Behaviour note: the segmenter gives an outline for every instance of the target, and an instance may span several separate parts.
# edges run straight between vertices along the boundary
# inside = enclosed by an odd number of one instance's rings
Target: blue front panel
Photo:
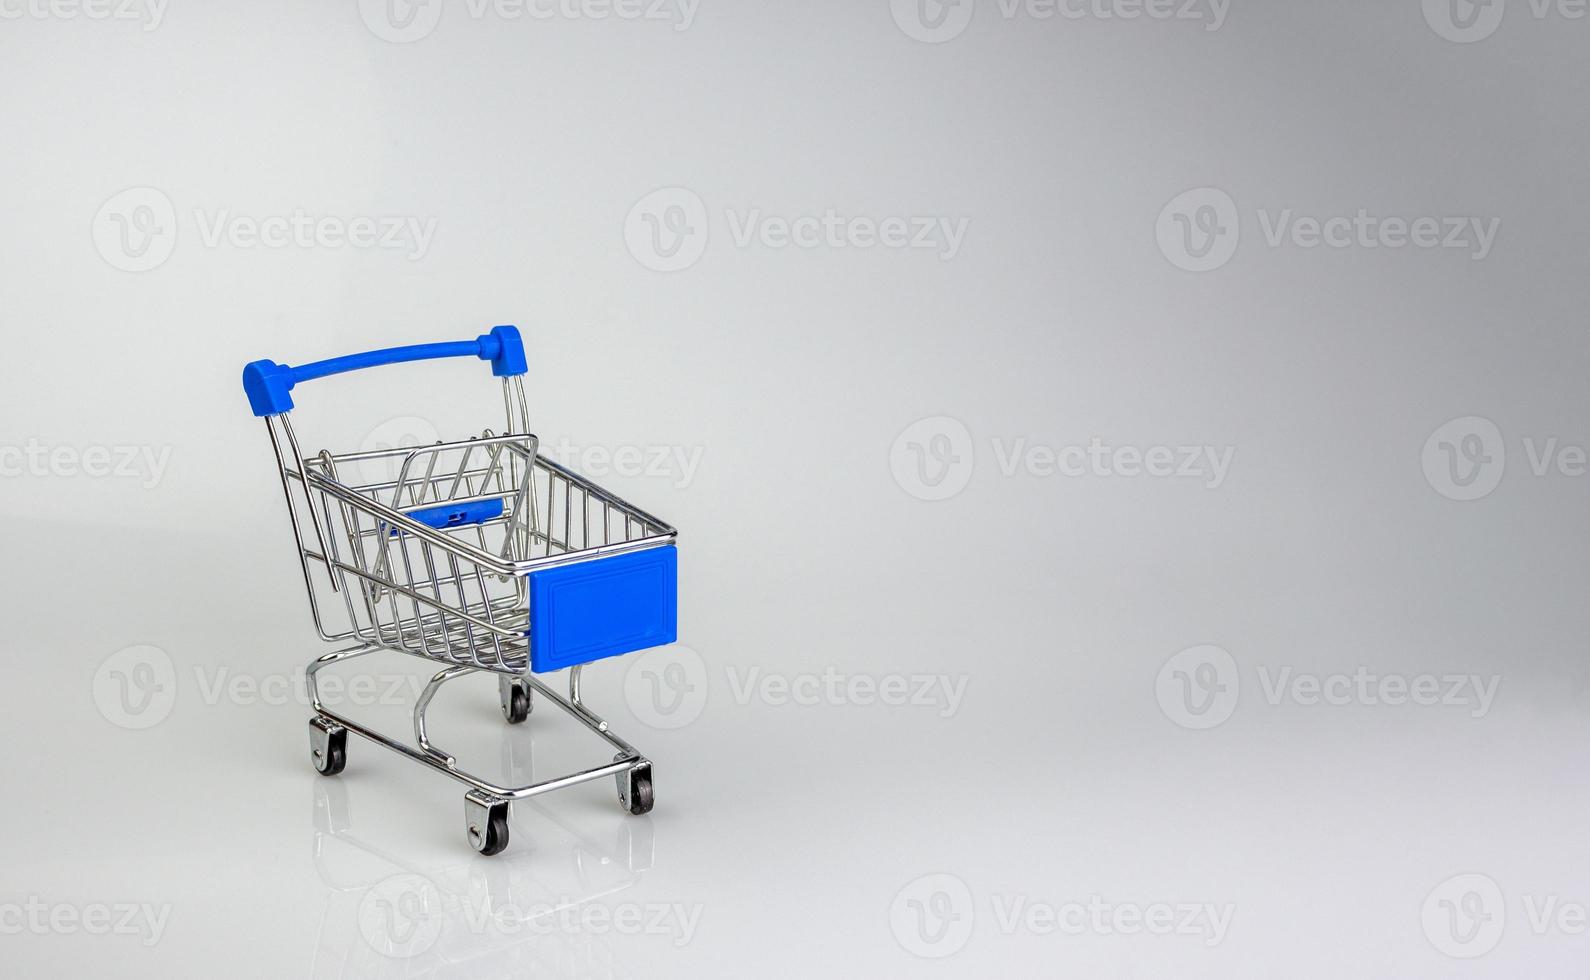
[[[675,642],[677,629],[677,555],[675,546],[668,546],[530,573],[530,662],[534,672],[547,672],[608,657]]]

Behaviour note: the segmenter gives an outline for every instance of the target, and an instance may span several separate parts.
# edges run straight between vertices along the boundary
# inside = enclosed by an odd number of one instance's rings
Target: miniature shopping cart
[[[328,777],[344,770],[349,730],[467,784],[465,815],[469,842],[480,854],[497,854],[507,845],[509,802],[604,777],[616,778],[620,803],[631,814],[645,814],[653,806],[652,765],[585,705],[581,697],[581,667],[592,661],[674,642],[676,634],[676,530],[537,452],[538,437],[529,433],[523,344],[514,326],[500,326],[474,340],[378,350],[292,367],[264,360],[246,365],[242,381],[255,415],[264,418],[274,450],[315,625],[324,640],[351,645],[315,659],[305,671],[315,715],[310,721],[312,759],[317,770]],[[295,385],[330,375],[399,362],[466,356],[488,361],[502,385],[507,431],[431,445],[305,456],[289,419]],[[502,712],[512,725],[530,716],[532,690],[558,705],[617,750],[613,763],[519,787],[500,787],[465,771],[427,736],[426,709],[443,683],[478,670],[497,674]],[[330,665],[386,649],[443,663],[415,701],[413,712],[414,747],[328,709],[320,699],[316,674]],[[568,669],[568,698],[544,684],[535,674]],[[327,625],[339,606],[347,621]]]

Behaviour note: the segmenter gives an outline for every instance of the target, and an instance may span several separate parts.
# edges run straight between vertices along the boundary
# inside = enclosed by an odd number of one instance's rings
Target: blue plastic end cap
[[[258,360],[245,365],[242,376],[243,386],[254,414],[259,418],[289,412],[294,406],[289,392],[294,384],[291,368],[268,360]]]
[[[480,358],[491,362],[493,374],[500,377],[518,376],[527,373],[527,362],[521,337],[516,327],[511,325],[501,325],[493,328],[489,333],[478,338],[481,349]]]

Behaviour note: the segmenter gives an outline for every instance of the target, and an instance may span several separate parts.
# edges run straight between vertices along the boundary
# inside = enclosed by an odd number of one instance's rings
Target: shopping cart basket
[[[581,701],[581,669],[588,662],[674,642],[676,634],[676,532],[672,527],[537,453],[538,439],[529,432],[523,342],[514,326],[500,326],[474,340],[371,351],[294,367],[263,360],[246,365],[242,381],[255,416],[266,419],[315,625],[323,640],[354,644],[315,659],[305,673],[315,716],[310,720],[312,758],[317,771],[329,776],[343,771],[349,730],[469,785],[464,802],[468,840],[481,854],[497,854],[507,845],[509,802],[592,780],[614,776],[623,809],[643,815],[653,806],[652,765]],[[488,361],[502,385],[506,432],[431,445],[305,456],[289,419],[293,387],[306,381],[369,367],[418,360],[466,356]],[[478,670],[497,674],[502,711],[509,723],[522,723],[531,712],[533,691],[562,708],[618,751],[612,763],[519,787],[501,787],[469,773],[428,738],[425,711],[443,683]],[[316,678],[322,668],[383,649],[411,654],[445,664],[421,691],[413,708],[413,746],[345,717],[322,703]],[[534,675],[566,669],[569,673],[566,699]],[[347,623],[328,623],[339,606]],[[370,480],[371,463],[385,472]]]

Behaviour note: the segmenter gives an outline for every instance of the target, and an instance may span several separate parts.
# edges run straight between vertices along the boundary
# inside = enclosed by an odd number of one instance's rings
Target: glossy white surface
[[[1577,977],[1590,957],[1586,500],[1581,448],[1590,436],[1585,249],[1590,24],[1518,2],[1461,30],[1436,3],[1222,5],[1222,23],[1037,16],[1028,5],[953,6],[932,31],[910,2],[703,3],[671,20],[512,17],[494,6],[356,3],[169,4],[156,27],[43,13],[0,22],[0,596],[7,675],[0,689],[0,975],[8,977]],[[341,778],[311,771],[300,671],[317,654],[262,426],[248,416],[237,373],[246,360],[304,361],[378,346],[469,337],[505,321],[525,330],[532,411],[544,448],[680,528],[681,647],[592,667],[585,696],[656,764],[656,811],[629,819],[602,782],[516,806],[508,852],[483,860],[464,845],[463,787],[356,738]],[[308,449],[426,441],[496,425],[497,393],[479,364],[401,367],[303,386],[296,421]],[[601,745],[553,711],[509,730],[489,678],[469,678],[437,699],[431,730],[458,757],[517,778],[606,762]],[[1298,245],[1294,221],[1359,214],[1479,220],[1475,249]],[[335,225],[397,218],[406,248],[250,244],[247,227],[300,212]],[[817,244],[781,244],[779,220],[824,218],[925,221],[930,249]],[[342,701],[398,734],[425,662],[394,656],[357,667]],[[415,11],[414,36],[383,37],[382,9]],[[1182,237],[1235,216],[1241,240]],[[1168,454],[1194,475],[1152,475]]]

